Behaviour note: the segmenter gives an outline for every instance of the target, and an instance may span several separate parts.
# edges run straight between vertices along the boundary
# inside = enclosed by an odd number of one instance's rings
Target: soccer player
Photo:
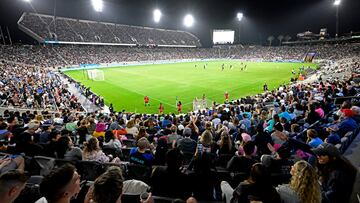
[[[181,101],[178,101],[177,107],[178,109],[178,113],[182,113],[182,105]]]
[[[162,114],[164,109],[164,107],[162,103],[160,103],[159,110],[159,114]]]
[[[268,91],[268,86],[266,82],[263,86],[263,90],[266,91]]]
[[[149,102],[149,97],[146,95],[144,98],[144,102],[145,106],[149,106],[150,105]]]
[[[230,65],[230,69],[232,69],[232,65]]]
[[[225,97],[226,102],[228,102],[229,98],[229,93],[226,91],[224,95]]]
[[[222,64],[222,72],[224,69],[224,64]]]

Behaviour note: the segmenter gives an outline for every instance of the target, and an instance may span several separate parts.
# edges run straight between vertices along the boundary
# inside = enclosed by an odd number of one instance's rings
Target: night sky
[[[318,33],[321,28],[327,28],[331,36],[334,36],[335,30],[335,17],[336,9],[333,5],[333,0],[222,0],[129,0],[104,0],[104,7],[102,13],[97,13],[93,10],[90,0],[56,0],[56,15],[59,16],[83,19],[96,20],[133,25],[141,25],[146,26],[172,29],[187,30],[198,36],[205,47],[211,45],[211,35],[212,29],[233,29],[238,31],[239,27],[239,23],[236,19],[236,12],[244,12],[244,17],[241,23],[241,42],[248,44],[265,44],[268,36],[289,35],[294,39],[296,38],[296,33],[303,32],[307,30]],[[29,4],[21,0],[0,0],[0,24],[2,28],[9,27],[13,41],[27,43],[33,43],[33,41],[18,29],[16,23],[23,11],[34,12]],[[339,35],[353,31],[360,31],[360,0],[342,0],[339,10],[340,22]],[[33,7],[40,13],[54,15],[54,10],[55,0],[30,0]],[[183,18],[187,13],[191,13],[195,19],[194,27],[188,28],[183,27]],[[153,21],[152,14],[154,8],[159,8],[163,15],[160,23],[156,25]]]

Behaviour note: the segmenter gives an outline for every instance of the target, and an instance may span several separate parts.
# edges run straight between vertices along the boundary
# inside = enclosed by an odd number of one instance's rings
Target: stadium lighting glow
[[[238,21],[241,21],[243,17],[243,13],[239,12],[238,14],[237,12],[237,17]]]
[[[341,2],[341,0],[335,0],[334,3],[335,6],[339,6]]]
[[[101,0],[91,0],[91,2],[95,11],[98,12],[102,12],[103,6],[103,1]]]
[[[153,12],[153,17],[155,22],[158,23],[159,23],[162,15],[161,11],[159,9],[155,9]]]
[[[32,0],[22,0],[25,2],[30,2]]]
[[[187,27],[191,27],[193,25],[194,21],[194,19],[192,15],[188,14],[184,17],[184,25]]]

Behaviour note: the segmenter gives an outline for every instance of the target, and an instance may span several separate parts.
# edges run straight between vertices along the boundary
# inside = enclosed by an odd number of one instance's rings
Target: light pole
[[[238,38],[239,45],[240,43],[240,36],[241,26],[241,22],[243,17],[243,13],[240,12],[236,14],[238,15],[236,16],[238,21],[239,21],[239,29],[238,36],[239,34]]]
[[[339,33],[339,6],[341,2],[341,0],[335,0],[334,2],[334,6],[336,6],[336,33],[335,37],[337,38]]]

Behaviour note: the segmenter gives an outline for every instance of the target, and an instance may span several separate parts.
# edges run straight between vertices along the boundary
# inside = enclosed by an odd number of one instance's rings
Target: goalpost
[[[200,111],[205,109],[211,106],[211,101],[205,98],[206,99],[194,99],[193,102],[193,111]]]
[[[104,81],[105,77],[104,79],[104,74],[103,70],[95,69],[91,69],[93,70],[87,70],[88,75],[88,79],[96,81]]]

